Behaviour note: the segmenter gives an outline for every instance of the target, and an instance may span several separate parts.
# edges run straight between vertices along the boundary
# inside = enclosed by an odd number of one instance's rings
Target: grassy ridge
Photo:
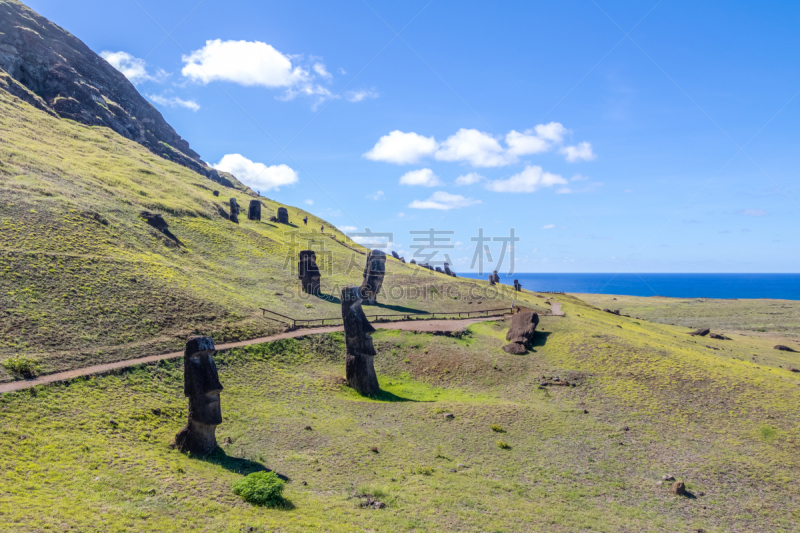
[[[360,282],[366,251],[333,227],[330,223],[300,209],[288,207],[291,225],[272,224],[268,220],[283,204],[263,197],[262,222],[246,221],[246,208],[252,198],[241,184],[229,189],[157,156],[106,128],[90,127],[52,117],[0,91],[0,309],[0,359],[17,354],[37,356],[45,373],[178,349],[189,332],[211,333],[218,341],[257,337],[273,331],[276,325],[260,318],[260,306],[298,318],[332,317],[341,314],[335,287]],[[447,277],[390,259],[383,297],[376,310],[386,314],[426,311],[463,310],[510,305],[510,299],[490,303],[477,292],[485,283]],[[291,268],[297,264],[290,233],[297,231],[306,215],[311,229],[325,225],[325,234],[311,237],[312,247],[327,250],[332,268],[323,274],[322,290],[334,298],[296,298],[299,284]],[[163,214],[179,243],[146,224],[139,214],[144,210]],[[225,218],[231,196],[236,198],[244,213],[238,226]],[[429,286],[415,295],[397,289],[391,302],[387,296],[392,287]],[[470,288],[477,301],[464,301]],[[536,303],[531,292],[521,298]],[[12,378],[0,370],[0,381]]]

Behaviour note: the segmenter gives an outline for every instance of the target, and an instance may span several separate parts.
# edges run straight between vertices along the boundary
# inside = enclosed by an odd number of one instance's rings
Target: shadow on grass
[[[531,347],[530,351],[536,351],[532,348],[540,347],[546,345],[547,339],[551,333],[550,332],[536,331],[533,339],[530,344]]]
[[[320,292],[317,293],[313,295],[317,297],[330,303],[339,304],[341,304],[341,299],[333,295],[324,294]]]
[[[417,309],[402,306],[394,305],[381,304],[376,302],[375,304],[370,304],[369,307],[376,307],[403,313],[412,314],[426,314],[428,312]],[[365,307],[368,304],[364,303]]]
[[[203,457],[194,457],[205,462],[219,466],[231,472],[243,475],[247,475],[256,472],[271,472],[272,470],[267,468],[262,464],[257,462],[242,458],[228,456],[222,448],[217,447],[215,451],[208,455]],[[277,476],[284,481],[290,481],[289,477],[276,472]]]
[[[434,402],[434,400],[417,400],[409,398],[402,397],[390,392],[385,390],[381,390],[378,394],[374,395],[360,395],[361,397],[371,399],[369,400],[391,403],[408,402],[423,403]]]

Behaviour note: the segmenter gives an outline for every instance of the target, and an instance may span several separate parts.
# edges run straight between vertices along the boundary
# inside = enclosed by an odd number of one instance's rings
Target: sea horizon
[[[800,300],[800,274],[786,273],[780,274],[758,273],[651,273],[629,274],[601,273],[526,273],[519,272],[509,275],[505,273],[499,274],[501,284],[513,285],[513,280],[517,278],[524,289],[543,292],[606,294],[649,297],[654,296],[684,298],[743,299],[771,299]],[[457,273],[462,277],[470,279],[487,279],[488,273]]]

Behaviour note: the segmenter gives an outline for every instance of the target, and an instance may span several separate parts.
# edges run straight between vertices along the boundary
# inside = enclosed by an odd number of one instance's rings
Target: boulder
[[[773,347],[775,348],[774,349],[782,351],[795,352],[795,350],[787,346],[783,345],[777,345]]]
[[[710,329],[706,328],[701,328],[691,332],[687,333],[688,335],[695,336],[705,336],[710,334]]]
[[[603,311],[608,313],[613,314],[620,316],[620,311],[618,310],[603,309]]]
[[[342,315],[346,345],[346,376],[347,384],[362,395],[374,395],[379,393],[380,389],[374,367],[373,359],[376,354],[371,335],[375,330],[368,321],[362,309],[362,300],[359,287],[350,286],[344,288],[341,295]]]
[[[512,343],[506,345],[501,348],[505,351],[510,354],[516,355],[520,355],[525,354],[527,350],[524,344],[512,342]]]
[[[235,223],[239,223],[239,218],[240,209],[236,198],[231,197],[229,202],[230,204],[230,220]]]
[[[509,329],[505,339],[511,341],[519,338],[525,338],[529,344],[533,340],[536,328],[539,322],[539,318],[538,314],[532,311],[521,313],[513,315]]]
[[[298,273],[298,277],[301,281],[303,291],[308,294],[319,294],[321,274],[317,265],[315,252],[311,250],[304,250],[299,252]]]
[[[250,201],[248,211],[248,220],[255,221],[261,221],[261,200],[255,199]]]
[[[213,356],[216,352],[213,340],[209,337],[192,337],[187,341],[184,354],[184,395],[189,398],[189,411],[187,425],[176,435],[175,446],[183,452],[190,452],[197,455],[207,455],[217,448],[215,433],[216,428],[222,421],[220,398],[220,393],[223,389],[219,379]]]
[[[277,211],[277,222],[285,224],[289,224],[289,219],[288,210],[284,207],[280,207]]]
[[[367,256],[366,263],[363,275],[363,281],[360,290],[366,304],[374,305],[381,288],[385,274],[385,270],[386,254],[380,250],[371,250]]]
[[[720,340],[730,340],[730,338],[724,336],[724,335],[712,333],[708,336],[711,338],[712,338]]]
[[[219,197],[220,193],[218,190],[214,190],[213,192],[213,196],[218,197]]]
[[[678,480],[672,485],[671,492],[676,495],[683,496],[687,495],[687,491],[685,487],[685,482]]]

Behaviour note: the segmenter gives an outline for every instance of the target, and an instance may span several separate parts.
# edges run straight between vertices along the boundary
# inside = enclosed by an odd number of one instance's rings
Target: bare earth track
[[[62,381],[142,364],[152,363],[162,360],[177,358],[183,356],[183,352],[173,352],[167,354],[155,355],[111,363],[91,366],[73,370],[40,376],[33,379],[17,381],[0,384],[0,393],[7,393],[31,388],[35,386]],[[401,321],[377,324],[378,328],[423,332],[446,331],[458,331],[473,323],[501,319],[502,317],[494,316],[468,319],[419,320]],[[231,343],[218,345],[217,349],[222,350],[275,341],[283,339],[300,337],[315,334],[343,331],[343,326],[329,326],[293,330],[269,336]]]

